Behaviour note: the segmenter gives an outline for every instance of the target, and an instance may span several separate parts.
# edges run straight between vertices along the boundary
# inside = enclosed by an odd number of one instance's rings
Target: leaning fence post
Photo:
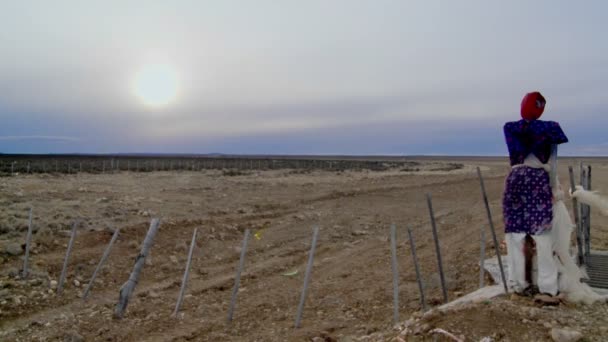
[[[427,306],[425,298],[424,287],[421,276],[418,261],[416,254],[416,250],[414,238],[410,226],[407,227],[410,248],[412,255],[413,262],[415,267],[415,271],[418,285],[420,293],[420,298],[423,310],[425,311],[427,310]]]
[[[30,208],[29,215],[29,220],[28,231],[26,239],[26,246],[24,260],[22,275],[23,278],[26,278],[28,275],[28,263],[29,253],[31,242],[33,227],[32,217],[33,213],[33,208]]]
[[[499,246],[495,231],[491,214],[490,208],[484,183],[480,168],[477,167],[478,178],[479,178],[483,200],[486,208],[486,211],[489,222],[490,227],[494,245],[500,270],[504,288],[506,293],[508,293],[507,280],[506,280]]]
[[[430,218],[432,227],[432,231],[437,255],[439,272],[443,295],[444,303],[448,303],[448,298],[443,269],[441,253],[438,236],[437,232],[435,219],[432,204],[431,196],[428,192],[426,195]]]
[[[485,261],[485,231],[483,226],[481,230],[480,245],[480,261],[479,265],[480,269],[479,280],[479,288],[483,288],[484,287]]]
[[[396,251],[396,229],[395,224],[392,224],[390,228],[391,257],[391,261],[393,277],[393,290],[394,308],[393,312],[394,320],[395,324],[399,322],[399,290],[398,273],[398,269]]]
[[[295,324],[295,328],[299,328],[301,323],[302,313],[304,306],[307,294],[310,277],[313,265],[315,249],[316,249],[316,244],[319,230],[319,226],[315,226],[314,229],[310,252],[304,280],[303,289],[301,294],[300,301],[298,306]]]
[[[57,290],[57,294],[61,296],[63,289],[63,284],[64,284],[67,273],[67,268],[70,254],[75,240],[76,232],[78,224],[78,223],[77,219],[73,224],[72,228],[71,235],[66,252],[66,254],[64,260],[63,266],[58,285]]]
[[[227,319],[228,323],[232,322],[236,300],[240,283],[241,272],[244,265],[245,258],[248,241],[250,233],[250,229],[246,229],[245,232],[242,245],[239,263],[238,265],[237,272],[235,277],[235,281],[231,297],[230,305]]]
[[[114,233],[99,262],[87,286],[83,295],[83,300],[86,300],[88,296],[93,285],[97,275],[100,270],[108,257],[111,249],[118,236],[120,228],[117,228],[114,232]]]
[[[580,213],[580,207],[577,200],[574,196],[572,199],[574,215],[576,228],[576,234],[578,255],[577,258],[579,266],[584,264],[583,255],[583,249],[582,247],[583,243],[583,239],[581,226]],[[572,166],[569,166],[569,174],[571,189],[572,193],[576,190],[575,186],[573,170]]]
[[[121,288],[119,294],[119,300],[115,309],[115,317],[121,319],[124,315],[126,309],[130,298],[138,282],[140,273],[144,266],[146,256],[148,255],[154,239],[159,227],[160,221],[159,219],[152,219],[149,229],[143,243],[142,248],[136,259],[133,270],[128,279]]]
[[[197,228],[195,228],[194,231],[189,251],[185,269],[180,290],[177,301],[173,316],[176,317],[178,313],[181,306],[187,283],[189,275],[190,266],[194,249],[196,244]]]

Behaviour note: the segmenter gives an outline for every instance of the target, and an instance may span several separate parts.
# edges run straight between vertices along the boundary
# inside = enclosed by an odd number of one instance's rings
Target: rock
[[[50,288],[52,289],[56,289],[58,285],[58,282],[55,280],[51,280],[50,283]]]
[[[560,297],[546,295],[544,294],[536,294],[534,298],[535,303],[538,303],[544,305],[559,305],[561,301]]]
[[[551,331],[551,338],[556,342],[575,342],[581,340],[583,336],[580,332],[573,330],[553,328]]]
[[[351,234],[354,236],[360,236],[369,235],[369,232],[364,230],[354,230]]]
[[[80,287],[81,284],[79,283],[81,282],[76,279],[75,280],[74,278],[73,283],[75,287]]]
[[[176,256],[175,255],[171,255],[169,258],[171,262],[177,264],[178,262],[178,260]]]
[[[29,281],[29,284],[32,286],[38,286],[42,285],[43,281],[41,279],[37,278],[35,279],[33,279]]]
[[[9,298],[11,294],[9,289],[1,289],[0,292],[0,301]]]
[[[14,242],[12,242],[7,244],[4,248],[4,253],[5,253],[11,256],[17,256],[23,254],[23,249],[20,243]]]
[[[146,294],[148,294],[148,297],[153,298],[159,298],[160,296],[160,294],[154,291],[150,291]]]
[[[68,332],[64,337],[64,342],[82,342],[84,341],[84,337],[83,337],[79,334],[76,332]]]
[[[2,271],[2,274],[8,275],[10,277],[17,277],[19,274],[19,269],[18,269],[15,267],[11,267]]]

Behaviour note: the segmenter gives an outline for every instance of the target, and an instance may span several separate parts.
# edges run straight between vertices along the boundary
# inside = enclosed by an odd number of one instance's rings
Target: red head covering
[[[544,110],[546,102],[545,98],[538,92],[532,92],[525,95],[522,101],[521,106],[521,115],[523,119],[531,121],[539,118],[542,114]]]

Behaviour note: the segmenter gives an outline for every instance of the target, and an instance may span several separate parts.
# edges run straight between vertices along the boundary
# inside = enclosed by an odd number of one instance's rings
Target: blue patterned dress
[[[503,197],[503,216],[506,233],[525,233],[534,235],[539,234],[551,229],[552,214],[552,193],[550,185],[549,175],[544,169],[534,168],[526,166],[520,166],[512,169],[505,182],[505,191]],[[532,121],[521,120],[519,121],[506,123],[504,127],[504,133],[509,152],[511,166],[522,164],[529,154],[533,154],[543,163],[547,163],[551,153],[551,145],[565,143],[568,139],[557,122],[536,120]]]

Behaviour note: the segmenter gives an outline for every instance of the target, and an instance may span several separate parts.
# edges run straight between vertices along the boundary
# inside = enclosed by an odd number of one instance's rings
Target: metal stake
[[[486,208],[487,217],[488,217],[490,227],[494,245],[500,270],[504,288],[506,293],[508,293],[508,288],[501,257],[500,252],[499,246],[494,227],[489,204],[482,175],[479,167],[477,167],[477,171],[480,182],[483,200]]]
[[[584,264],[583,247],[583,240],[580,216],[580,207],[576,198],[572,198],[573,208],[576,227],[576,233],[578,256],[577,258],[579,266]],[[575,191],[575,187],[573,170],[572,166],[569,166],[569,174],[571,189],[571,191]]]
[[[173,316],[176,318],[182,303],[189,275],[190,266],[194,249],[196,244],[197,229],[195,227],[194,231],[189,251],[186,266],[183,277],[181,286]]]
[[[423,310],[425,311],[427,310],[427,306],[426,302],[423,282],[421,277],[420,272],[418,261],[416,254],[416,250],[414,238],[410,227],[408,225],[407,229],[411,252],[416,274],[417,281],[420,293],[420,298]]]
[[[68,245],[68,246],[64,260],[63,266],[58,285],[57,290],[57,294],[61,296],[63,289],[63,284],[64,284],[67,273],[67,269],[69,257],[75,240],[78,223],[78,221],[74,221],[72,228],[71,235]]]
[[[28,274],[28,264],[29,254],[31,242],[33,227],[32,216],[33,218],[33,208],[30,208],[29,215],[29,222],[28,231],[26,239],[26,245],[24,261],[22,275],[23,278],[27,278]]]
[[[119,228],[115,230],[113,235],[105,250],[87,286],[83,295],[83,300],[86,300],[88,296],[93,285],[97,275],[100,270],[108,257],[111,249],[118,236],[119,232]]]
[[[393,279],[393,291],[394,307],[393,314],[395,323],[399,323],[399,293],[398,270],[396,250],[396,229],[395,224],[392,224],[390,228],[391,250],[391,255]]]
[[[144,240],[142,248],[136,259],[133,270],[128,279],[121,288],[119,294],[119,300],[115,309],[114,317],[121,319],[124,315],[126,309],[130,298],[138,282],[140,273],[143,268],[145,263],[145,259],[149,253],[149,249],[151,248],[154,238],[158,230],[160,223],[160,219],[152,219],[150,227]]]
[[[591,255],[590,254],[590,238],[591,216],[591,207],[587,205],[586,231],[585,238],[586,238],[585,243],[585,251],[587,256]],[[587,173],[586,184],[587,190],[591,191],[592,190],[591,185],[591,167],[589,164],[587,167]]]
[[[480,259],[480,266],[479,284],[479,288],[483,288],[484,286],[484,276],[485,272],[484,268],[485,264],[485,231],[483,226],[481,230],[481,234]]]
[[[432,230],[435,246],[438,262],[438,266],[441,283],[444,303],[448,303],[448,298],[443,269],[441,253],[439,242],[434,215],[432,204],[431,196],[428,192],[426,195],[429,212],[432,228]]]
[[[232,322],[238,291],[240,283],[241,272],[244,265],[245,258],[248,241],[250,233],[250,229],[246,229],[245,232],[242,244],[241,253],[236,275],[235,277],[235,281],[232,293],[231,299],[228,316],[227,320],[229,324]]]
[[[303,287],[297,311],[295,323],[295,328],[299,328],[301,323],[302,313],[304,306],[306,300],[309,282],[314,260],[314,254],[315,252],[319,228],[318,226],[314,226],[313,237],[309,254],[309,257],[305,275]]]

